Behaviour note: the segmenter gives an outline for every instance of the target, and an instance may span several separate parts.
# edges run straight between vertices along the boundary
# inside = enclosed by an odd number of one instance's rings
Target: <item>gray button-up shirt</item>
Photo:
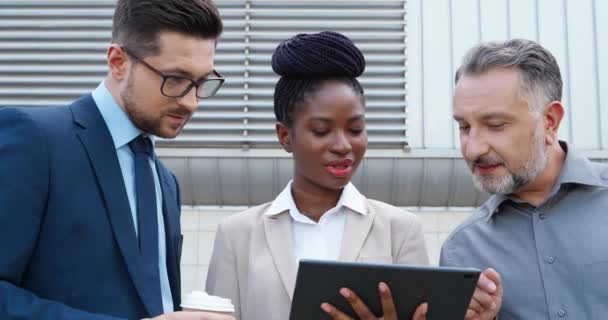
[[[549,198],[541,205],[536,207],[508,196],[494,195],[448,237],[442,248],[440,264],[446,266],[476,267],[482,269],[492,267],[501,274],[504,288],[503,304],[498,318],[502,320],[521,319],[548,319],[603,320],[608,319],[608,165],[596,163],[578,155],[562,141],[561,146],[567,153],[561,174]]]

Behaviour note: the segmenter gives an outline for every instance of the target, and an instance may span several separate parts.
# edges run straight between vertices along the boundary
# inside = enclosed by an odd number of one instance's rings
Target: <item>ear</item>
[[[118,44],[112,43],[108,49],[107,54],[107,59],[109,70],[110,76],[117,81],[121,81],[125,78],[128,72],[130,64],[130,60],[126,53],[122,50]]]
[[[547,145],[551,145],[557,142],[558,138],[558,130],[564,115],[564,108],[562,104],[558,101],[553,101],[546,107],[544,111],[543,118],[546,141]]]
[[[282,123],[281,122],[277,122],[275,126],[277,137],[279,141],[284,150],[290,153],[292,152],[291,141],[290,131],[288,127]]]

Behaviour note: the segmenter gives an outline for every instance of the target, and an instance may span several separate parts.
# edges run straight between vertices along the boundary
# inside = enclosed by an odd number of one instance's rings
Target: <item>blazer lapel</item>
[[[130,276],[147,310],[151,314],[162,313],[162,306],[157,306],[151,303],[144,293],[145,282],[140,276],[140,264],[139,251],[128,198],[125,189],[124,182],[112,138],[103,118],[99,112],[91,95],[87,95],[70,106],[75,122],[81,129],[76,132],[86,151],[97,178],[97,182],[101,191],[113,230],[114,235]]]
[[[367,214],[365,215],[360,214],[348,209],[340,253],[339,260],[350,261],[355,261],[358,257],[365,240],[369,234],[375,215],[373,211],[369,210]]]
[[[288,213],[285,212],[278,215],[268,216],[264,216],[263,220],[267,243],[274,261],[280,277],[290,300],[292,300],[296,276],[296,268],[295,259],[293,251],[293,244],[291,219]]]
[[[178,205],[178,196],[175,184],[170,181],[174,179],[158,159],[156,165],[162,191],[163,203],[163,214],[165,226],[166,246],[166,252],[167,268],[172,295],[174,303],[174,309],[178,309],[181,299],[180,272],[180,249],[181,243],[177,240],[181,239],[180,223],[179,218],[180,209]]]

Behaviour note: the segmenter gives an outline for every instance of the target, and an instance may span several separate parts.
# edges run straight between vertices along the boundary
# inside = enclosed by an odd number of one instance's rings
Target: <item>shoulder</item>
[[[368,206],[369,210],[375,214],[377,219],[383,219],[392,221],[396,222],[409,223],[419,223],[419,218],[414,214],[410,212],[387,203],[381,201],[370,199],[366,199]]]
[[[608,163],[591,162],[591,167],[594,172],[598,175],[600,182],[601,183],[603,187],[608,188]]]
[[[45,108],[33,107],[2,107],[0,110],[0,142],[6,145],[15,143],[28,148],[34,153],[44,141],[47,135],[44,123],[44,115],[41,113],[46,113]]]
[[[454,229],[446,239],[443,245],[443,249],[448,249],[456,243],[468,238],[475,237],[479,235],[484,232],[485,228],[483,227],[488,223],[487,221],[489,212],[488,211],[488,200],[485,204],[478,208],[464,221]]]
[[[46,107],[4,107],[0,108],[0,129],[6,134],[14,133],[16,139],[24,142],[33,143],[45,141],[49,142],[56,138],[61,143],[67,132],[71,130],[72,116],[68,106],[48,106]],[[27,141],[33,139],[37,141]]]
[[[270,206],[272,202],[269,202],[264,204],[253,207],[248,209],[229,216],[223,219],[220,223],[219,228],[222,232],[226,233],[235,234],[241,233],[247,230],[251,230],[256,226],[262,223],[262,220],[265,213]]]
[[[394,235],[404,234],[408,234],[411,232],[421,232],[422,226],[421,219],[416,215],[410,212],[392,205],[376,200],[366,199],[370,213],[374,214],[374,225],[376,228],[387,229]]]
[[[36,128],[40,126],[39,121],[44,118],[41,114],[45,111],[45,108],[35,107],[0,107],[0,123],[2,123],[1,129],[5,129],[32,128]]]

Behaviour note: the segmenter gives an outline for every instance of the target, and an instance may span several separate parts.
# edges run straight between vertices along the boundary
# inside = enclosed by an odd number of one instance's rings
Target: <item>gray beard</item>
[[[544,143],[545,139],[543,130],[540,125],[534,132],[534,139],[529,152],[529,156],[525,164],[520,170],[513,172],[507,168],[509,174],[499,177],[493,177],[473,174],[473,182],[477,189],[493,194],[500,194],[507,195],[519,192],[527,185],[536,179],[546,166],[548,157],[546,147]]]

